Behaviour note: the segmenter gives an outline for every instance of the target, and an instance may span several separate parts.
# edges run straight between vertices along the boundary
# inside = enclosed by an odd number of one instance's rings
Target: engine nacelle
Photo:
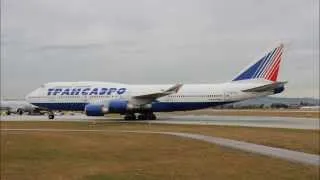
[[[108,108],[107,108],[103,105],[93,104],[89,104],[85,106],[85,114],[88,116],[104,116],[104,114],[108,113]]]
[[[114,100],[115,101],[110,101],[108,107],[109,112],[112,113],[124,113],[129,110],[130,110],[128,103],[128,101]]]
[[[274,90],[274,94],[277,94],[283,92],[285,88],[282,84],[281,86],[276,87]]]

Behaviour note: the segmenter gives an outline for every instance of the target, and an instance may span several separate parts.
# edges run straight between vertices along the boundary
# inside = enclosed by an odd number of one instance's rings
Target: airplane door
[[[231,91],[225,91],[224,94],[224,101],[232,101],[236,95],[238,93]]]
[[[229,92],[224,92],[224,101],[227,101],[231,99],[231,93]]]

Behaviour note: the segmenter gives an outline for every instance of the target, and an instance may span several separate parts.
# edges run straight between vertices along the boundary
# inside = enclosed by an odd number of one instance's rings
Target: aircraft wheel
[[[138,120],[156,120],[156,118],[155,114],[151,113],[147,113],[145,114],[141,114],[138,116]]]
[[[50,119],[54,119],[54,114],[52,113],[53,114],[48,114],[48,118]]]
[[[156,118],[155,114],[151,113],[146,115],[147,116],[147,120],[155,120]]]
[[[132,114],[131,116],[131,120],[136,120],[136,118],[135,114]]]
[[[141,117],[140,121],[141,120],[147,120],[149,116],[147,115],[149,114],[142,114],[140,115]]]
[[[23,110],[22,109],[18,109],[17,112],[19,115],[23,115]]]
[[[151,120],[156,120],[157,118],[155,114],[153,112],[151,115]]]
[[[136,120],[136,118],[135,114],[126,114],[124,118],[126,120]]]
[[[141,120],[155,120],[156,118],[156,116],[152,113],[148,113],[146,114],[142,114],[143,119]]]

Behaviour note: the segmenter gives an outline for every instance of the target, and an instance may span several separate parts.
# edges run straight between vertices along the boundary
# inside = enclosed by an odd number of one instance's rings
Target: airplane
[[[271,95],[280,93],[284,91],[284,86],[287,82],[277,80],[283,52],[283,43],[268,53],[260,59],[251,64],[243,70],[232,80],[228,82],[217,84],[183,84],[179,83],[175,84],[139,85],[132,85],[119,83],[103,82],[96,82],[92,81],[86,82],[82,81],[76,82],[55,82],[47,83],[36,89],[26,96],[26,100],[33,105],[48,109],[48,119],[54,119],[54,111],[60,110],[75,111],[82,111],[88,116],[103,116],[109,113],[115,113],[123,115],[125,120],[156,120],[155,112],[161,112],[184,111],[202,109],[236,102],[259,97]]]
[[[40,108],[29,103],[25,101],[17,100],[1,100],[0,106],[0,110],[5,112],[7,116],[13,113],[15,114],[22,115],[26,112],[29,114],[41,114],[41,108]]]

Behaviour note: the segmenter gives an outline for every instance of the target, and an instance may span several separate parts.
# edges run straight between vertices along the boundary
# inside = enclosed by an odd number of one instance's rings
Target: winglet
[[[282,57],[283,51],[283,44],[281,44],[276,48],[274,49],[258,61],[253,64],[244,70],[237,76],[232,80],[234,81],[252,79],[260,79],[258,78],[266,79],[272,81],[277,81],[278,74]]]
[[[172,94],[170,93],[177,93],[179,90],[183,85],[184,84],[178,83],[177,84],[164,91],[164,92]]]

